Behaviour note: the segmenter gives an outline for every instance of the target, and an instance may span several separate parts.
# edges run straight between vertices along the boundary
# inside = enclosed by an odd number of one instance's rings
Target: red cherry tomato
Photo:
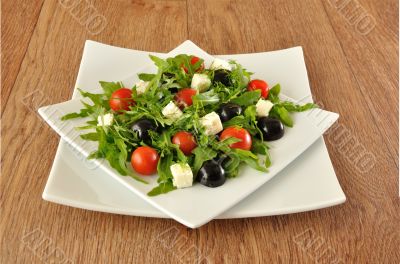
[[[248,85],[248,90],[251,91],[257,90],[261,90],[261,96],[265,99],[267,98],[269,93],[269,89],[268,85],[265,81],[256,79],[251,81],[250,81]]]
[[[250,150],[252,145],[252,139],[250,134],[246,129],[234,126],[232,126],[223,130],[222,134],[221,132],[220,140],[223,140],[232,137],[236,138],[241,140],[241,141],[234,143],[229,146],[232,148],[236,148],[246,150]]]
[[[130,89],[126,88],[121,88],[112,93],[111,97],[109,101],[109,104],[112,110],[117,111],[125,110],[129,110],[129,106],[134,105],[135,102],[132,98],[132,92]]]
[[[197,90],[189,88],[184,88],[177,92],[175,99],[180,107],[183,108],[189,106],[193,104],[192,96],[196,95],[197,94]]]
[[[191,154],[193,149],[197,146],[196,142],[192,134],[188,132],[184,131],[180,131],[175,134],[172,139],[172,143],[178,145],[180,149],[185,155],[189,155]]]
[[[197,63],[200,59],[199,57],[194,56],[191,58],[191,62],[189,62],[193,65]],[[200,65],[200,66],[196,71],[196,72],[203,71],[205,67],[204,62]],[[186,67],[182,66],[185,72],[188,73],[188,69]]]
[[[157,170],[157,165],[159,160],[159,156],[156,150],[150,147],[146,146],[143,146],[138,148],[132,153],[131,160],[132,167],[133,167],[135,171],[143,175],[149,175],[154,174]]]

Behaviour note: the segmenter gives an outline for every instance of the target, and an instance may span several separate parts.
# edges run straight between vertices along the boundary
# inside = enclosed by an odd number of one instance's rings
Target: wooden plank
[[[181,1],[77,1],[81,4],[74,12],[85,12],[88,2],[93,4],[92,12],[104,16],[107,21],[106,27],[95,36],[91,33],[96,27],[87,29],[84,19],[79,22],[73,15],[70,7],[63,7],[60,3],[66,4],[74,1],[45,1],[44,5],[17,78],[2,119],[2,173],[1,190],[2,216],[0,220],[1,242],[0,263],[41,263],[44,257],[46,262],[55,255],[51,255],[46,259],[42,248],[33,251],[28,242],[38,233],[52,243],[50,249],[59,248],[65,257],[77,263],[94,263],[137,262],[142,263],[154,259],[171,263],[176,262],[185,251],[171,251],[169,245],[177,247],[182,244],[172,243],[173,233],[160,240],[159,236],[163,231],[171,229],[177,233],[180,243],[185,240],[196,241],[196,233],[187,231],[184,227],[174,221],[111,215],[75,209],[44,202],[41,197],[59,139],[57,135],[41,121],[36,112],[37,108],[43,105],[67,100],[71,95],[80,61],[84,43],[87,38],[124,47],[165,52],[178,45],[187,38],[186,11],[186,3]],[[192,259],[196,257],[197,252],[191,251],[182,256]],[[38,247],[40,241],[36,239],[32,243]],[[171,241],[168,245],[162,241]],[[10,19],[10,23],[16,20]]]
[[[3,113],[4,108],[18,73],[32,35],[35,26],[42,6],[43,0],[26,1],[20,0],[14,1],[3,1],[1,8],[2,8],[1,21],[2,26],[1,31],[1,49],[2,54],[1,58],[2,70],[1,74],[2,84],[1,94],[2,106],[1,112]]]
[[[370,113],[374,118],[374,122],[377,123],[385,139],[386,147],[391,153],[398,167],[398,115],[399,111],[398,106],[398,78],[399,74],[398,67],[398,1],[387,1],[381,2],[366,0],[359,1],[353,0],[341,3],[333,1],[323,1],[326,10],[336,35],[341,44],[343,51],[350,66],[355,79],[366,100]]]
[[[397,165],[386,147],[387,140],[375,118],[370,112],[366,96],[360,88],[328,18],[320,1],[226,1],[188,0],[189,37],[212,54],[274,50],[299,45],[303,47],[311,85],[315,100],[327,109],[340,113],[340,126],[325,137],[337,175],[350,201],[340,207],[302,214],[246,220],[237,220],[215,221],[199,229],[199,248],[217,262],[239,262],[247,260],[252,263],[268,260],[272,262],[330,262],[337,258],[346,262],[393,262],[400,256],[393,244],[387,243],[380,245],[373,241],[387,241],[387,234],[392,241],[399,242],[396,211],[400,208],[397,203],[386,195],[397,196],[397,185],[393,184],[398,174]],[[325,258],[316,259],[320,252],[302,248],[293,240],[309,229],[327,247],[333,250]],[[359,153],[362,146],[375,157],[374,167],[362,172],[351,155]],[[393,111],[379,99],[376,106],[388,111]],[[348,138],[344,140],[334,139],[341,133],[348,134]],[[357,247],[363,249],[354,254]],[[391,56],[396,56],[392,49]],[[366,239],[374,236],[374,240]]]

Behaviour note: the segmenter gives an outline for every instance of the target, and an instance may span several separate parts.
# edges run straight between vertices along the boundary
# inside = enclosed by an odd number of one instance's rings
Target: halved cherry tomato
[[[199,57],[193,56],[191,59],[191,63],[190,61],[191,65],[192,65],[196,64],[200,59]],[[200,66],[196,71],[196,72],[203,71],[205,67],[204,62],[200,65]],[[182,66],[185,72],[188,73],[188,69],[186,67]]]
[[[132,98],[132,92],[130,89],[126,88],[121,88],[112,93],[111,97],[109,101],[109,104],[112,110],[117,111],[125,110],[129,110],[129,106],[134,105],[135,102]]]
[[[233,143],[229,146],[232,148],[236,148],[246,150],[250,150],[252,145],[252,139],[250,133],[245,129],[240,127],[232,126],[223,130],[222,134],[221,132],[220,140],[223,140],[232,137],[236,138],[241,140],[241,141],[234,143]]]
[[[268,85],[265,81],[256,79],[251,81],[250,81],[248,85],[248,90],[251,91],[257,90],[261,90],[261,96],[265,99],[267,98],[269,93],[269,89]]]
[[[131,162],[132,166],[136,172],[137,172],[144,175],[149,175],[154,174],[157,170],[157,165],[159,160],[159,156],[156,150],[150,147],[146,146],[141,146],[143,147],[138,147],[132,154],[131,158]]]
[[[184,131],[180,131],[175,134],[172,139],[172,143],[178,145],[180,149],[185,155],[189,155],[191,154],[193,149],[196,148],[197,145],[195,140],[192,134],[188,132]]]
[[[183,108],[192,105],[193,103],[192,97],[197,94],[197,90],[189,88],[184,88],[177,92],[175,99],[180,107]]]

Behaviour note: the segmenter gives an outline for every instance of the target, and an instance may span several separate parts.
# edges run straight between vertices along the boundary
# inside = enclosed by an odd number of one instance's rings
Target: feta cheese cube
[[[114,119],[113,114],[109,113],[107,114],[98,116],[98,122],[97,126],[110,126],[113,122]]]
[[[141,80],[135,84],[136,88],[136,91],[138,95],[143,94],[147,89],[150,82]]]
[[[268,100],[259,99],[259,100],[256,105],[256,108],[257,116],[261,117],[265,117],[269,115],[269,113],[272,108],[274,104],[270,101]]]
[[[167,118],[172,120],[176,120],[180,118],[183,114],[183,112],[175,105],[173,101],[170,101],[162,110],[162,114]]]
[[[217,58],[215,58],[210,67],[211,70],[214,70],[223,69],[231,71],[232,69],[232,65],[227,61]]]
[[[192,171],[190,167],[187,163],[183,164],[179,163],[177,163],[170,166],[171,173],[173,177],[173,185],[178,188],[183,188],[192,186],[193,182],[193,175]]]
[[[198,90],[200,92],[202,92],[206,90],[210,87],[211,83],[211,81],[207,74],[194,74],[191,83],[191,88]]]
[[[219,115],[215,112],[212,112],[204,116],[200,119],[200,122],[205,129],[206,136],[207,135],[215,135],[222,131],[223,130],[223,126],[220,119]]]

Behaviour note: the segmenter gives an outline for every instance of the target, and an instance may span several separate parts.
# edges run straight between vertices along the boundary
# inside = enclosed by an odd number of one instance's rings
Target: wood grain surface
[[[144,1],[127,0],[105,1],[55,0],[17,1],[2,1],[2,84],[1,215],[0,222],[1,240],[0,263],[400,263],[400,221],[398,143],[398,1],[350,0],[263,1],[259,0],[237,1],[220,0]],[[41,197],[60,138],[38,118],[36,111],[42,105],[67,100],[71,95],[70,87],[74,85],[85,39],[90,39],[121,47],[162,52],[168,51],[188,38],[212,54],[242,53],[275,50],[299,45],[303,47],[314,99],[327,109],[340,113],[340,123],[325,136],[326,142],[336,173],[348,200],[342,205],[317,211],[281,216],[228,220],[215,220],[200,228],[191,230],[172,220],[124,216],[93,212],[44,202]],[[85,17],[87,10],[93,15],[103,16],[105,22],[91,25]],[[46,101],[27,96],[39,87]],[[370,156],[368,164],[360,164],[360,157]]]

